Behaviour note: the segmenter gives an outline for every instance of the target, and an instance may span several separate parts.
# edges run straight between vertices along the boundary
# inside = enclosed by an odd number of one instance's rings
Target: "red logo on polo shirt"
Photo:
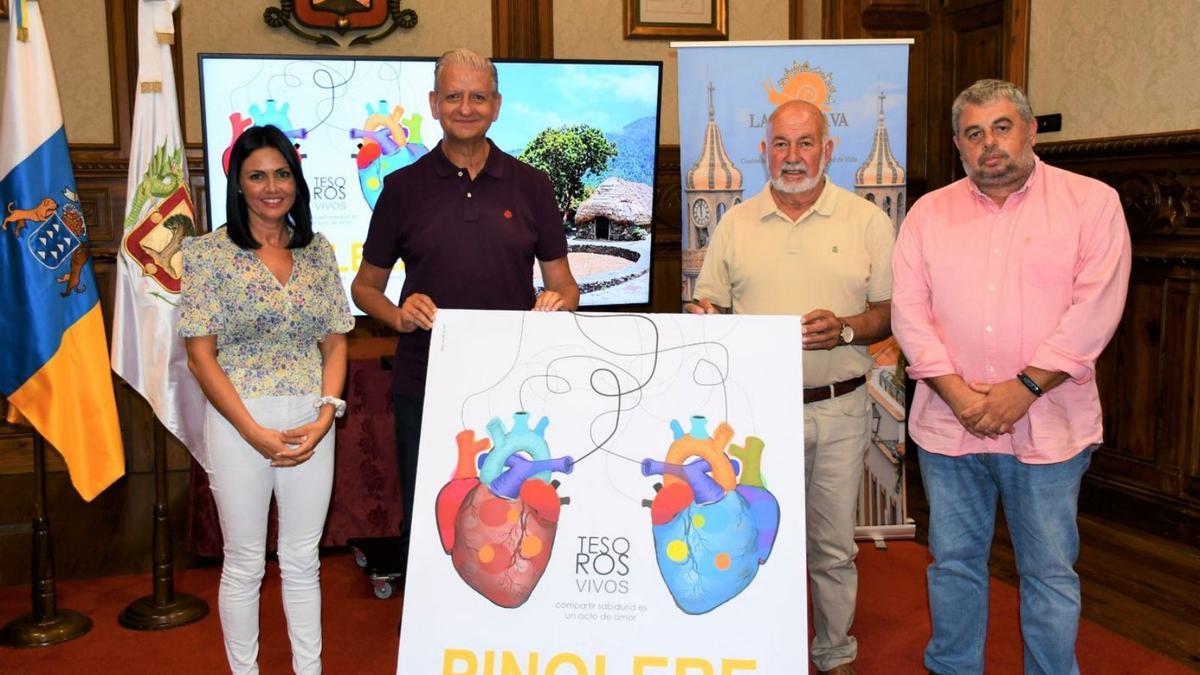
[[[506,209],[503,213],[504,218],[507,219],[511,219],[513,214],[512,214],[511,210]]]

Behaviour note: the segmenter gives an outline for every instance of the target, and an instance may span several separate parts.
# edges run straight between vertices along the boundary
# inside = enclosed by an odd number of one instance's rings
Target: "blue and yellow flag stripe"
[[[0,354],[0,395],[64,456],[74,487],[88,501],[124,474],[124,456],[110,370],[104,322],[88,242],[87,227],[78,198],[50,55],[37,5],[12,2],[14,20],[28,35],[10,34],[4,96],[0,116],[0,332],[6,339]]]
[[[64,333],[60,348],[49,361],[8,397],[9,404],[16,408],[45,439],[61,453],[68,467],[73,485],[85,501],[92,499],[124,474],[124,458],[111,376],[107,368],[96,368],[97,363],[108,364],[106,337],[101,307],[98,303]],[[70,400],[81,405],[63,405]]]

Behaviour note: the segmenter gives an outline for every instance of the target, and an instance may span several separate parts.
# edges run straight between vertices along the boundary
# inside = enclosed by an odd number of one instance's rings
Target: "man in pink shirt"
[[[1078,554],[1077,501],[1081,479],[1102,436],[1100,405],[1095,380],[1095,361],[1113,335],[1123,311],[1131,263],[1130,237],[1116,192],[1101,182],[1043,164],[1035,155],[1036,125],[1026,95],[1011,83],[983,79],[959,94],[951,109],[954,137],[967,177],[917,200],[900,230],[893,260],[892,326],[909,363],[908,375],[918,383],[909,418],[909,434],[917,446],[930,512],[930,549],[934,560],[927,571],[933,634],[925,653],[925,666],[938,674],[983,673],[988,607],[988,562],[998,498],[1003,504],[1020,574],[1021,614],[1025,673],[1078,674],[1074,652],[1080,608],[1079,583],[1073,568]]]

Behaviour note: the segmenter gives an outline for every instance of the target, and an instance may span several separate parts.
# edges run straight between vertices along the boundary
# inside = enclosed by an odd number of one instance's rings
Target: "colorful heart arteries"
[[[679,609],[689,614],[704,614],[735,597],[749,586],[771,553],[780,521],[779,503],[764,486],[761,471],[762,440],[751,435],[742,446],[730,445],[735,433],[727,423],[720,423],[710,437],[706,417],[694,416],[687,434],[676,420],[670,423],[674,438],[663,460],[645,459],[640,463],[643,476],[662,475],[655,497],[644,502],[650,509],[657,561],[662,578]],[[531,430],[528,412],[516,412],[510,429],[497,417],[487,424],[488,439],[476,439],[472,429],[457,434],[458,463],[454,477],[443,487],[436,499],[436,517],[442,545],[461,578],[473,589],[498,606],[514,609],[528,600],[546,570],[554,544],[562,506],[570,500],[560,496],[552,473],[571,474],[577,463],[569,456],[553,458],[544,435],[550,420],[543,416]]]

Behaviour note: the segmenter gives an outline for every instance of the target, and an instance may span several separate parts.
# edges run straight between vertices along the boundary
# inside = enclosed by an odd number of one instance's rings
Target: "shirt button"
[[[998,248],[993,248],[992,251],[994,254],[998,254],[1000,253],[1000,249]]]
[[[989,291],[995,291],[995,286],[993,285],[989,285],[988,288]]]
[[[462,177],[464,172],[460,171],[456,174],[460,177]]]
[[[990,325],[986,325],[985,327],[985,331],[990,333],[991,331],[992,333],[992,326]]]
[[[990,373],[994,373],[995,371],[995,367],[993,366],[988,366],[988,372]]]
[[[469,192],[465,194],[467,198],[472,198],[472,193]]]

